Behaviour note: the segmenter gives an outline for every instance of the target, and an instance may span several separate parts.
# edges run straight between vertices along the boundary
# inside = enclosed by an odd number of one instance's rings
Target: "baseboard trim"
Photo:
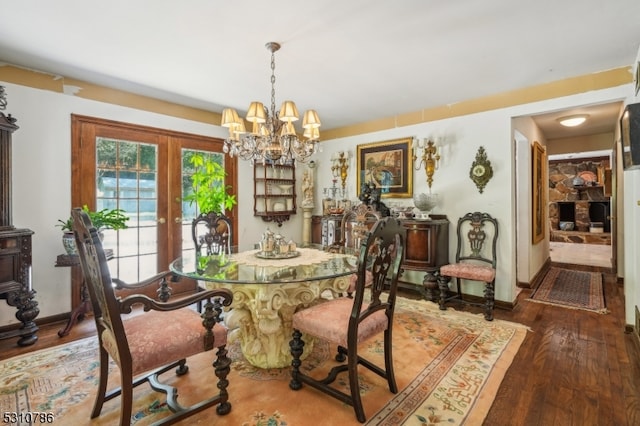
[[[536,289],[541,283],[547,273],[551,267],[552,263],[550,257],[548,257],[545,262],[530,282],[517,282],[517,287],[522,288],[532,289]]]
[[[42,326],[65,322],[69,320],[71,316],[71,313],[63,313],[41,318],[34,319],[37,326]],[[10,331],[17,330],[22,327],[22,323],[19,322],[3,326],[0,327],[0,333]]]

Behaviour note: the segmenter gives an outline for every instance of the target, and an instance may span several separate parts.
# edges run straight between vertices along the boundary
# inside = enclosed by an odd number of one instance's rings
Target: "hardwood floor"
[[[485,425],[629,425],[640,425],[640,351],[636,336],[625,331],[623,287],[617,283],[615,275],[605,274],[605,300],[610,313],[606,315],[530,302],[524,300],[530,295],[530,291],[523,291],[519,296],[517,305],[512,311],[496,310],[495,317],[524,324],[532,328],[506,375],[485,421]]]
[[[484,424],[488,426],[599,425],[631,426],[640,424],[640,347],[634,334],[625,332],[623,287],[615,281],[615,276],[605,274],[605,296],[610,314],[605,315],[528,302],[529,290],[523,290],[519,296],[517,306],[511,311],[496,309],[494,314],[496,319],[519,322],[532,328],[507,372]],[[63,323],[42,327],[39,333],[39,341],[29,348],[18,348],[13,338],[0,341],[0,354],[2,359],[92,335],[96,331],[91,317],[77,324],[68,336],[59,339],[57,331],[65,325]]]

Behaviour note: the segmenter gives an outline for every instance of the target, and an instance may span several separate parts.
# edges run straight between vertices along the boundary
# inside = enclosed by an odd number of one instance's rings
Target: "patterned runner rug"
[[[534,293],[529,300],[534,302],[545,303],[575,309],[579,309],[601,313],[607,313],[604,296],[602,273],[570,270],[555,267],[551,267],[538,288]]]
[[[498,320],[487,322],[481,316],[452,310],[440,311],[435,303],[399,298],[394,324],[394,363],[399,392],[396,396],[389,392],[384,379],[361,368],[361,393],[369,425],[422,425],[426,424],[481,425],[494,399],[498,388],[526,335],[527,328],[521,325]],[[97,339],[92,337],[54,348],[23,355],[0,362],[0,408],[2,412],[25,411],[49,412],[58,424],[114,425],[118,423],[119,399],[105,403],[101,416],[93,421],[89,420],[98,380]],[[295,426],[314,424],[357,424],[352,407],[307,387],[295,392],[289,389],[289,369],[257,369],[243,359],[237,343],[230,343],[230,353],[234,360],[229,378],[231,413],[219,419],[213,408],[191,417],[179,424],[207,424]],[[216,391],[211,364],[211,353],[191,357],[189,374],[176,378],[172,371],[165,374],[165,380],[179,385],[181,403],[188,405]],[[168,413],[163,397],[144,385],[134,391],[134,413],[131,424],[146,425],[158,420]],[[316,344],[313,352],[305,362],[310,371],[324,371],[334,365],[335,349],[327,344]],[[373,339],[363,343],[360,351],[382,363],[382,339]],[[111,364],[110,384],[117,384],[119,379],[117,366]],[[338,383],[346,390],[349,381],[338,379]]]

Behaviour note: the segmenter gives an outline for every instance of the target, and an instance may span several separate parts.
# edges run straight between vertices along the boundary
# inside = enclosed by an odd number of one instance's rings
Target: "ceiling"
[[[311,2],[293,0],[220,2],[208,0],[186,0],[179,2],[164,0],[25,0],[3,3],[0,24],[0,61],[44,72],[94,83],[216,112],[229,105],[243,114],[253,99],[270,105],[270,54],[264,45],[271,40],[283,45],[276,55],[276,108],[285,98],[295,100],[299,110],[316,109],[326,130],[564,79],[631,65],[635,60],[640,40],[640,0],[540,0],[524,2],[509,0],[460,0],[447,2],[428,0],[318,0]],[[538,116],[544,131],[557,136],[554,117]],[[602,126],[613,126],[616,118],[609,114]]]
[[[618,122],[618,117],[622,107],[622,101],[604,104],[588,106],[581,106],[565,110],[549,112],[532,116],[532,118],[548,140],[571,137],[575,137],[614,132]],[[587,116],[587,120],[579,126],[575,127],[568,127],[562,126],[558,119],[574,115],[583,115]]]

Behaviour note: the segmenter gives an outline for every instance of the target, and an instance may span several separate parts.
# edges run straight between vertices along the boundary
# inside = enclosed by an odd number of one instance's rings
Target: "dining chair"
[[[353,298],[340,297],[300,310],[293,315],[292,325],[294,329],[290,343],[292,362],[291,378],[289,386],[292,390],[300,390],[304,383],[345,403],[353,406],[357,420],[363,423],[366,419],[360,394],[360,381],[358,373],[358,365],[362,365],[374,373],[385,379],[391,392],[398,393],[393,367],[392,346],[392,328],[400,267],[403,259],[406,230],[397,218],[388,217],[377,221],[360,244],[357,267],[357,281]],[[317,379],[301,371],[301,357],[305,343],[303,339],[303,333],[329,342],[337,346],[336,360],[340,363],[331,369],[325,379]],[[359,345],[365,341],[384,331],[384,369],[359,352]],[[349,394],[331,385],[341,372],[348,372]],[[371,271],[372,281],[370,288],[365,285],[367,269]]]
[[[200,257],[207,257],[213,255],[218,255],[231,254],[232,250],[232,224],[231,219],[219,212],[210,212],[206,213],[200,213],[192,222],[192,237],[196,254],[195,260],[198,265]],[[198,311],[202,313],[202,302],[198,302],[197,307]],[[202,291],[201,287],[197,284],[196,291]]]
[[[340,253],[355,253],[368,232],[376,222],[382,218],[381,214],[375,210],[369,205],[361,203],[344,213],[341,221],[339,241],[333,245],[329,247],[329,251]],[[353,273],[349,278],[350,282],[347,290],[347,294],[350,298],[355,288],[357,279],[357,274]],[[370,271],[366,271],[366,276],[367,286],[371,284],[372,277]]]
[[[457,229],[457,245],[455,263],[441,266],[438,279],[438,284],[440,292],[439,305],[440,309],[445,310],[447,302],[452,301],[472,305],[484,307],[484,318],[488,321],[493,320],[493,311],[495,303],[495,283],[497,258],[498,221],[487,213],[479,212],[474,212],[466,214],[458,220]],[[461,280],[467,280],[470,284],[477,283],[484,283],[484,304],[464,299],[461,287]],[[452,278],[456,281],[456,290],[452,295],[448,285]]]
[[[214,254],[230,254],[232,243],[232,224],[231,219],[221,213],[212,212],[202,213],[192,221],[192,236],[196,252],[196,255],[207,256]]]
[[[219,317],[223,306],[231,305],[232,295],[229,290],[221,289],[201,292],[168,302],[157,301],[143,294],[132,294],[125,297],[116,296],[116,291],[120,289],[139,290],[166,280],[172,273],[163,272],[136,284],[127,284],[111,277],[104,249],[97,232],[86,212],[76,207],[72,212],[74,233],[84,279],[89,291],[99,341],[100,377],[91,418],[99,417],[105,402],[120,396],[120,425],[130,425],[135,387],[146,382],[156,391],[166,393],[168,407],[172,413],[156,424],[171,424],[217,404],[216,411],[219,415],[229,414],[231,407],[227,391],[231,360],[226,356],[227,329],[220,321]],[[178,403],[178,393],[175,387],[160,382],[159,375],[176,367],[176,375],[182,376],[188,372],[186,358],[216,348],[213,364],[219,392],[205,400],[185,408]],[[120,370],[120,386],[107,391],[109,367],[109,358],[114,360]],[[205,300],[205,313],[200,314],[187,306]]]

